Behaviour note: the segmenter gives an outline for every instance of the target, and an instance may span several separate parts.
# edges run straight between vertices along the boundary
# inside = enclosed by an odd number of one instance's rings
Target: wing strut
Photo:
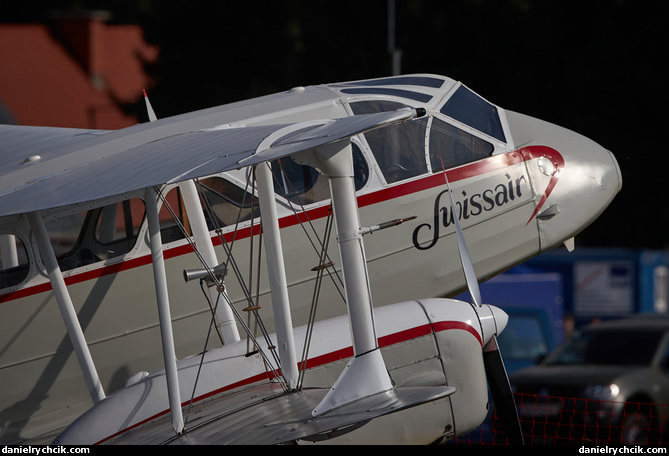
[[[195,242],[204,263],[206,274],[215,275],[214,271],[219,264],[217,258],[198,196],[194,180],[188,180],[178,184],[192,229]],[[215,314],[217,329],[224,344],[238,342],[240,338],[232,310],[226,305],[216,306]],[[219,293],[227,293],[218,286],[220,285],[212,280],[207,282],[212,301],[217,303]],[[157,117],[153,109],[145,89],[143,92],[148,116],[151,122],[157,121]]]
[[[302,154],[297,161],[308,164],[320,170],[329,180],[332,197],[332,202],[345,286],[347,306],[351,328],[354,356],[330,391],[313,411],[313,416],[319,416],[339,407],[366,397],[391,390],[393,386],[385,366],[377,341],[372,305],[371,293],[366,266],[366,262],[355,193],[354,175],[350,140],[346,139],[317,148],[312,152]]]
[[[268,163],[260,163],[256,168],[256,174],[263,232],[266,240],[264,246],[267,258],[268,271],[277,338],[277,342],[282,374],[291,390],[297,386],[299,373],[295,347],[284,262],[283,258],[272,176]]]
[[[202,257],[207,273],[211,273],[219,265],[216,254],[198,196],[194,180],[188,180],[178,184],[181,192],[193,233],[196,246]],[[216,325],[224,344],[231,344],[241,340],[233,312],[229,305],[217,305],[215,311]],[[208,287],[212,302],[217,302],[219,293],[227,293],[224,289],[219,288],[219,283],[208,281]]]
[[[145,194],[146,214],[148,223],[155,287],[157,298],[164,360],[167,382],[168,394],[171,413],[172,426],[177,433],[181,432],[184,426],[179,389],[179,383],[173,334],[164,261],[157,202],[157,193],[153,187],[146,187]]]
[[[36,239],[41,258],[45,266],[63,319],[90,394],[93,401],[97,403],[106,397],[89,350],[75,310],[65,283],[41,216],[39,212],[32,212],[27,214],[28,219]]]

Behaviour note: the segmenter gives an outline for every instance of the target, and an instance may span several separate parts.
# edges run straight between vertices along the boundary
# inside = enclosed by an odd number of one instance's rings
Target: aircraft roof
[[[293,122],[277,125],[266,125],[283,112],[287,118],[299,118],[298,114],[305,106],[332,103],[343,96],[399,95],[429,106],[439,102],[456,82],[448,78],[432,75],[410,75],[296,88],[280,93],[201,110],[112,131],[0,125],[0,159],[3,164],[0,174],[0,216],[47,209],[120,195],[144,188],[217,173],[254,164],[271,158],[240,163],[241,159],[249,159],[266,137],[284,128],[294,131]],[[414,114],[381,113],[340,119],[306,131],[279,147],[280,139],[273,145],[274,153],[286,155],[340,139],[374,128],[410,118]],[[240,118],[251,125],[240,124]]]

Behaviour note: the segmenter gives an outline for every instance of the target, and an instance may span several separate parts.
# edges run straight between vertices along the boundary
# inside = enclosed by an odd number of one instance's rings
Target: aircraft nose
[[[605,210],[622,187],[622,175],[618,164],[613,154],[595,142],[573,131],[521,114],[507,112],[507,119],[516,148],[527,151],[531,158],[527,162],[528,170],[532,176],[534,190],[537,197],[537,208],[528,222],[536,222],[539,228],[542,251],[554,248],[577,234],[589,225]]]

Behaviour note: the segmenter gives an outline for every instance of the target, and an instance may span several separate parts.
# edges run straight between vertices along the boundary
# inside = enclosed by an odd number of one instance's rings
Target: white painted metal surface
[[[172,322],[163,254],[158,208],[157,193],[152,187],[147,187],[145,201],[146,205],[151,249],[155,288],[158,307],[158,313],[160,324],[162,346],[168,393],[168,402],[172,419],[172,426],[175,432],[180,433],[184,426],[181,408],[181,399],[179,391],[179,380],[177,370],[177,364],[172,327]]]
[[[272,305],[277,333],[278,352],[281,363],[281,371],[291,390],[297,386],[297,380],[299,375],[289,298],[286,278],[282,244],[279,229],[271,172],[267,164],[262,163],[256,169],[259,199],[263,215],[262,225],[266,238],[265,249],[268,260],[270,288],[272,297]]]
[[[41,216],[39,212],[33,212],[27,215],[41,253],[48,276],[54,291],[62,319],[65,325],[91,397],[94,403],[98,403],[106,397],[94,363],[87,345],[86,340],[64,280],[51,245]]]
[[[506,144],[439,113],[440,106],[462,85],[446,78],[426,74],[306,88],[157,121],[118,132],[100,132],[0,126],[3,147],[3,171],[12,178],[0,180],[0,200],[6,207],[27,208],[17,191],[33,187],[32,200],[70,201],[82,197],[80,188],[92,188],[109,177],[77,166],[83,157],[96,162],[103,143],[119,152],[102,167],[119,167],[132,148],[157,166],[138,167],[138,174],[167,176],[182,164],[160,157],[164,150],[178,150],[188,144],[207,154],[217,150],[215,142],[223,139],[234,148],[242,149],[250,142],[261,143],[275,131],[278,144],[262,153],[266,159],[323,142],[323,133],[351,134],[352,123],[327,121],[348,116],[355,101],[393,100],[412,107],[428,108],[427,138],[438,119],[494,144],[493,156],[447,170],[457,206],[462,208],[462,225],[479,279],[485,279],[520,261],[572,238],[603,210],[620,187],[620,173],[611,155],[589,140],[549,124],[499,110]],[[368,183],[358,191],[361,225],[370,226],[389,219],[388,214],[417,215],[417,219],[396,229],[375,232],[364,242],[374,303],[380,305],[421,296],[436,296],[458,291],[464,284],[451,225],[446,223],[442,183],[437,184],[429,162],[427,173],[396,182],[387,182],[366,136],[355,137],[370,168]],[[44,413],[67,410],[83,399],[71,364],[57,348],[65,333],[53,325],[56,306],[51,305],[45,278],[38,274],[42,260],[31,248],[30,227],[23,216],[0,217],[0,234],[10,233],[27,246],[26,280],[0,290],[0,333],[9,338],[0,360],[0,381],[7,386],[0,397],[0,408],[7,409],[20,400],[29,406],[15,415],[18,420],[33,419]],[[160,352],[152,294],[146,284],[152,283],[149,246],[143,242],[147,226],[142,226],[136,244],[128,254],[65,271],[64,276],[74,303],[82,307],[82,315],[91,315],[86,330],[103,383],[118,385],[117,377],[156,368],[156,354]],[[183,269],[199,265],[186,252],[184,240],[165,244],[165,271],[177,286],[168,285],[174,312],[175,349],[179,358],[202,350],[202,337],[195,334],[210,320],[193,284],[185,287],[180,277]],[[284,199],[279,197],[278,217],[290,264],[286,274],[294,319],[303,324],[313,290],[314,274],[308,271],[317,263]],[[318,317],[325,318],[346,313],[334,286],[325,282]],[[130,196],[143,196],[141,192],[129,192],[62,211],[49,208],[44,213],[46,221]],[[64,180],[68,174],[83,186],[63,195],[51,195],[39,182]],[[306,214],[318,229],[324,227],[327,200],[308,206]],[[37,435],[29,426],[12,424],[3,438],[29,438]],[[197,166],[192,163],[179,168],[178,178],[189,178]],[[231,299],[238,304],[243,297],[235,283],[228,284]],[[51,166],[60,159],[68,173],[54,175]],[[215,152],[207,166],[231,159]],[[303,131],[295,127],[266,127],[262,125],[289,125],[293,122],[305,122]],[[450,400],[461,410],[467,410],[456,394]],[[550,217],[546,209],[559,206],[560,212]],[[446,374],[449,380],[461,374],[451,368]],[[446,347],[459,347],[451,337]],[[88,191],[84,198],[101,197]],[[248,237],[241,236],[241,245],[248,244]],[[461,377],[478,375],[474,369]],[[546,160],[554,166],[547,174]],[[476,422],[477,413],[472,413],[470,423]],[[223,176],[235,182],[232,172]],[[422,152],[429,158],[428,143]],[[263,315],[272,327],[272,316]],[[266,286],[259,296],[270,294]],[[486,197],[495,202],[488,207]],[[36,380],[33,372],[43,372]]]

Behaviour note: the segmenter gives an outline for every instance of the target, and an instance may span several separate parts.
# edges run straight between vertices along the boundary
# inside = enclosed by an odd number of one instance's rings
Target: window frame
[[[511,144],[510,135],[504,119],[503,111],[496,105],[490,102],[463,84],[457,83],[449,93],[446,99],[440,103],[437,110],[441,115],[453,120],[460,124],[465,125],[485,136],[503,144]],[[495,136],[495,132],[490,130],[486,131],[482,128],[478,128],[475,124],[479,124],[477,115],[477,121],[467,121],[467,116],[454,116],[457,112],[450,111],[450,114],[445,111],[447,107],[456,97],[460,97],[464,92],[469,99],[477,100],[481,106],[485,106],[495,113],[494,120],[496,121],[499,132],[504,138]]]
[[[435,120],[441,122],[442,122],[471,136],[492,145],[492,152],[487,156],[478,158],[465,162],[456,164],[447,169],[452,169],[492,157],[498,154],[506,151],[506,148],[501,148],[499,142],[489,140],[492,138],[479,134],[480,132],[462,124],[458,125],[449,118],[445,116],[436,114],[430,117],[426,131],[426,138],[425,157],[430,174],[435,174],[444,170],[440,167],[436,169],[432,167],[431,147],[432,137],[432,130]],[[469,128],[462,128],[463,126]]]
[[[93,211],[98,211],[97,215],[91,221],[85,220],[81,229],[86,229],[91,240],[102,247],[112,245],[118,242],[127,242],[127,238],[121,239],[110,244],[99,241],[96,234],[98,222],[104,207],[121,202],[125,200],[138,199],[145,208],[144,191],[136,191],[102,201],[71,206],[72,207],[44,210],[42,215],[45,225],[54,219],[81,213],[85,213],[84,219],[88,219]],[[131,247],[123,253],[84,264],[64,269],[59,258],[58,262],[64,277],[78,274],[87,271],[97,269],[123,261],[129,256],[135,256],[140,249],[144,250],[146,244],[144,240],[147,229],[146,212],[137,227],[137,234]],[[35,257],[39,257],[39,269],[45,273],[45,267],[40,253],[34,253]],[[38,252],[34,238],[31,234],[32,251]],[[82,234],[81,230],[77,237],[77,244]],[[74,248],[67,252],[72,252]]]
[[[9,268],[4,268],[0,270],[0,275],[4,275],[8,270],[13,269],[26,268],[26,273],[20,281],[15,283],[11,283],[4,287],[0,281],[0,293],[10,292],[19,288],[29,281],[35,275],[35,263],[30,241],[29,237],[25,236],[21,232],[11,229],[9,230],[4,230],[0,231],[0,236],[8,235],[9,236],[13,236],[20,241],[23,246],[26,262]]]
[[[425,120],[423,118],[410,121],[421,121],[426,122],[424,129],[424,134],[421,140],[423,152],[421,155],[423,159],[425,167],[424,171],[414,175],[394,181],[389,181],[383,171],[382,167],[377,158],[364,133],[357,136],[358,140],[362,146],[361,151],[368,164],[370,169],[368,183],[365,187],[371,184],[373,174],[376,178],[376,182],[383,187],[392,186],[419,179],[430,174],[430,170],[429,165],[425,158],[425,154],[427,149],[425,141],[429,139],[428,135],[430,119]],[[379,96],[375,97],[370,96],[366,97],[358,97],[350,98],[345,101],[347,109],[350,115],[356,115],[353,106],[357,103],[392,103],[403,107],[416,108],[415,104],[408,100]]]
[[[224,173],[201,177],[198,181],[197,188],[199,200],[208,225],[207,229],[212,232],[219,228],[225,232],[229,229],[234,229],[235,226],[245,226],[245,224],[257,223],[259,216],[259,204],[257,192],[253,192],[250,185],[246,188],[242,186],[234,178]],[[206,190],[210,194],[216,195],[228,204],[234,206],[237,213],[240,209],[247,210],[252,210],[251,213],[240,218],[238,222],[236,218],[233,222],[229,223],[221,218],[220,213],[211,207],[212,214],[209,213],[210,209],[209,205],[204,205],[204,197],[201,189]],[[234,187],[240,194],[244,194],[242,201],[235,200],[229,196],[222,193],[203,182],[210,179],[219,179]],[[250,199],[246,201],[246,195],[250,195]],[[218,226],[220,221],[223,226]],[[213,216],[217,220],[212,220]]]

